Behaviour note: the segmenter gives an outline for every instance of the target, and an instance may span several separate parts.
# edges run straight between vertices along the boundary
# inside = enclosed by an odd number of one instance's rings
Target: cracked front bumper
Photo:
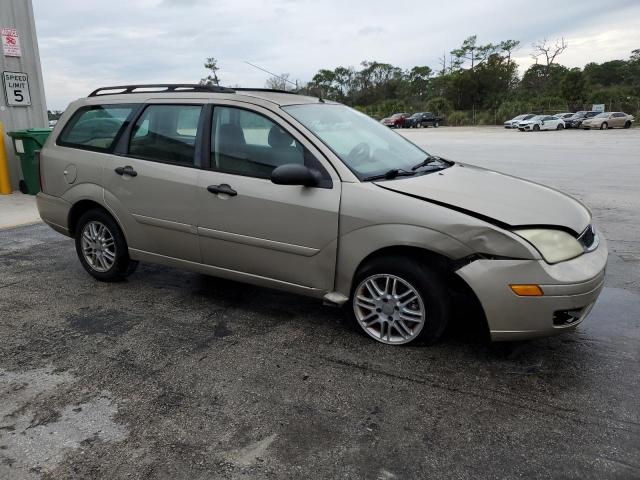
[[[497,341],[519,340],[554,335],[574,328],[584,320],[595,303],[604,285],[605,270],[608,253],[606,242],[600,233],[600,243],[597,249],[574,259],[552,265],[548,264],[542,260],[477,260],[459,269],[456,273],[467,282],[478,298],[484,310],[492,340]],[[510,288],[510,284],[538,284],[545,295],[537,297],[518,296]]]

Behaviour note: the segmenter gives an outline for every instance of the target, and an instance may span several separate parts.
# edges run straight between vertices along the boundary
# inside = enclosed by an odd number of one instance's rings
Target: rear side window
[[[129,154],[136,157],[161,162],[189,166],[194,166],[196,137],[199,120],[202,109],[201,105],[149,105],[136,122],[131,137],[129,147]]]
[[[57,141],[59,145],[98,151],[109,151],[113,146],[118,135],[134,110],[135,105],[125,104],[118,104],[114,105],[102,105],[82,107],[75,113],[63,130]]]

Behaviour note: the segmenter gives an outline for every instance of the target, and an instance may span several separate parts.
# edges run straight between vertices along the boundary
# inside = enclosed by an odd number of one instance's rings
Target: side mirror
[[[272,171],[271,180],[274,184],[283,185],[297,185],[311,187],[318,185],[320,180],[320,173],[305,166],[300,164],[294,164],[292,163],[279,166]]]

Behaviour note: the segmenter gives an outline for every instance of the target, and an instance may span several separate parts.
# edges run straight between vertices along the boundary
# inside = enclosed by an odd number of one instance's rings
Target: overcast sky
[[[564,36],[570,46],[558,60],[565,65],[582,67],[586,62],[628,58],[631,50],[640,47],[640,0],[566,0],[506,1],[452,0],[446,1],[306,0],[33,0],[48,108],[64,109],[69,102],[101,86],[136,83],[196,82],[207,74],[203,66],[206,57],[213,56],[219,60],[221,84],[263,87],[268,75],[244,63],[248,61],[278,73],[289,72],[293,80],[308,81],[318,69],[357,65],[364,59],[386,62],[406,68],[426,64],[437,70],[438,57],[456,47],[469,35],[477,34],[480,44],[514,38],[522,42],[515,56],[522,69],[531,64],[531,43],[545,37],[551,40]]]

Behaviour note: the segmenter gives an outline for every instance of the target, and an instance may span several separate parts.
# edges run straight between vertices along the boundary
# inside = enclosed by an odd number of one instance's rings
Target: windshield
[[[513,121],[514,120],[520,120],[525,119],[526,115],[519,115],[515,117],[511,120]]]
[[[595,118],[607,118],[609,115],[609,113],[601,113],[597,115],[596,114]]]
[[[344,105],[326,104],[306,104],[281,107],[312,132],[336,154],[361,180],[373,176],[383,174],[393,169],[409,171],[429,157],[427,153],[403,137],[365,115]],[[436,161],[439,168],[450,166],[443,161]]]

